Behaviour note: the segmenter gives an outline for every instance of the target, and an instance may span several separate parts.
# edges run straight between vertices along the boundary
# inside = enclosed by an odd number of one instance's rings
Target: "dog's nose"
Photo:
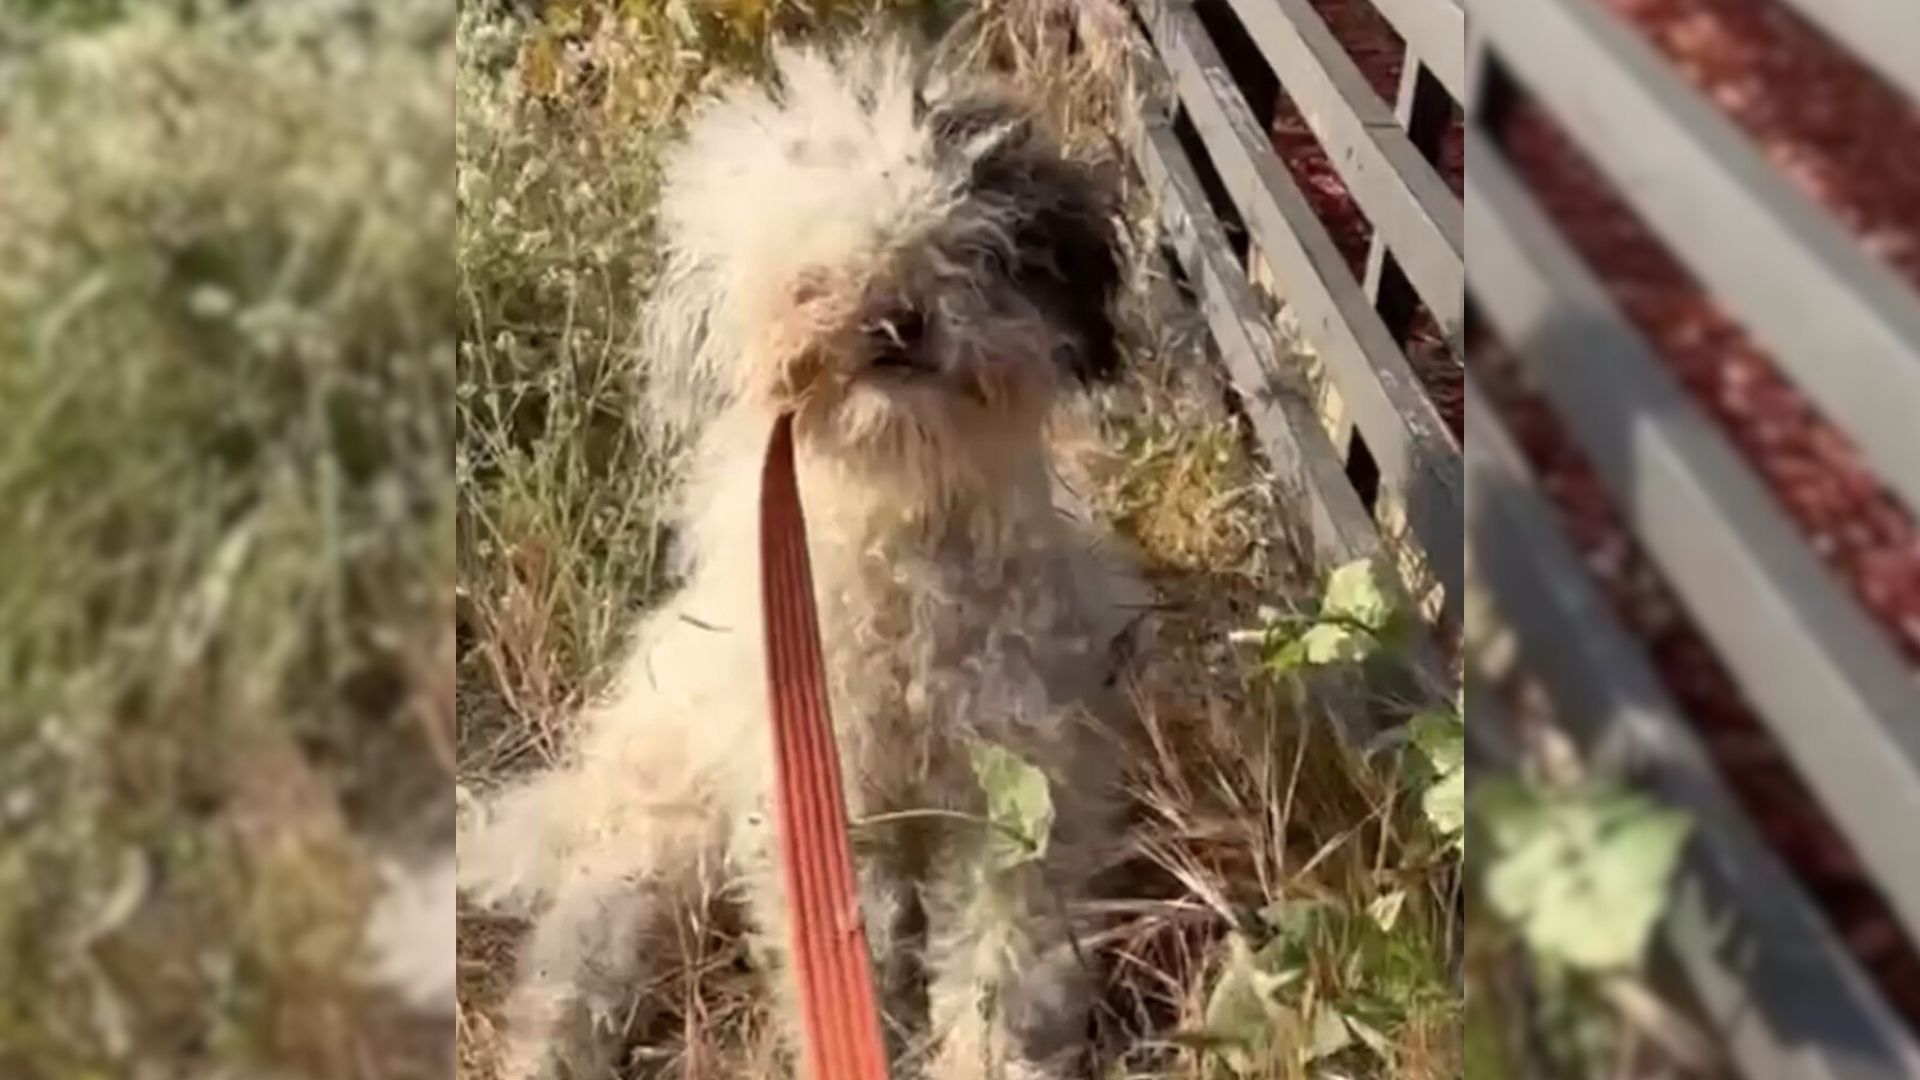
[[[930,372],[935,368],[926,351],[926,319],[917,309],[905,306],[889,307],[868,317],[863,326],[869,346],[870,364],[873,368],[917,372]]]

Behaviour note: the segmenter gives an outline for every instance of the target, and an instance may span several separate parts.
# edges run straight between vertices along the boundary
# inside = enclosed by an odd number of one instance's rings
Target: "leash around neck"
[[[788,936],[801,1005],[804,1059],[808,1080],[887,1080],[887,1067],[868,946],[855,885],[843,788],[830,712],[802,509],[798,490],[791,414],[782,414],[775,422],[762,473],[760,501],[761,573],[765,644],[776,760],[779,847],[788,911]]]

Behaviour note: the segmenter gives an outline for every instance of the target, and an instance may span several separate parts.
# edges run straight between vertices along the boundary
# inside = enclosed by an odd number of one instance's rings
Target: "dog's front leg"
[[[461,859],[471,901],[527,915],[533,926],[521,948],[517,983],[508,1001],[505,1080],[610,1080],[613,1051],[628,1025],[629,1003],[646,978],[645,959],[660,952],[647,940],[667,928],[674,910],[700,896],[724,836],[694,799],[661,799],[661,787],[643,776],[627,783],[621,761],[609,757],[587,759],[595,766],[551,771],[484,805],[463,827]]]
[[[1033,864],[995,872],[966,855],[943,861],[929,896],[929,999],[935,1051],[926,1080],[1059,1080],[1069,1075],[1083,1057],[1094,982],[1064,920],[1071,904],[1070,888]]]
[[[505,1080],[611,1080],[618,1041],[625,1028],[625,1005],[642,973],[643,938],[666,915],[669,898],[657,884],[614,878],[569,882],[538,920],[522,951],[518,981],[507,1006],[509,1042],[503,1069]]]

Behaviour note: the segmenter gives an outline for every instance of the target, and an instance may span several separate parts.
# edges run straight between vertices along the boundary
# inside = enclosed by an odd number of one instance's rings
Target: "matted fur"
[[[613,690],[583,715],[566,761],[493,796],[461,825],[460,885],[470,900],[533,919],[509,1016],[510,1076],[606,1075],[606,1044],[646,972],[643,939],[673,904],[698,894],[744,901],[781,1001],[793,992],[780,971],[784,909],[771,823],[772,761],[758,598],[757,481],[773,416],[792,409],[827,669],[852,818],[900,816],[856,829],[863,901],[901,1074],[944,1080],[1067,1077],[1084,1044],[1090,985],[1060,917],[1117,837],[1109,806],[1119,762],[1095,726],[1108,705],[1109,647],[1126,620],[1093,539],[1059,509],[1045,433],[1056,404],[1075,382],[1111,375],[1117,356],[1109,310],[1120,276],[1110,196],[1096,176],[1066,161],[1017,107],[928,71],[905,45],[870,41],[838,53],[783,50],[773,85],[737,84],[700,109],[669,165],[661,209],[668,265],[650,312],[646,370],[661,431],[687,445],[679,511],[686,586],[641,622]],[[981,826],[912,811],[983,812],[968,748],[978,740],[1005,745],[1050,774],[1058,812],[1047,860],[1009,875],[984,872]]]

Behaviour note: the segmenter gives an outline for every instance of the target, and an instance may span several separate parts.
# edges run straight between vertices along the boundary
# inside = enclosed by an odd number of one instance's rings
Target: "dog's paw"
[[[483,800],[461,785],[456,790],[458,840],[454,879],[459,896],[482,909],[517,917],[532,917],[543,905],[551,890],[551,851],[540,788],[537,783],[511,788]]]

